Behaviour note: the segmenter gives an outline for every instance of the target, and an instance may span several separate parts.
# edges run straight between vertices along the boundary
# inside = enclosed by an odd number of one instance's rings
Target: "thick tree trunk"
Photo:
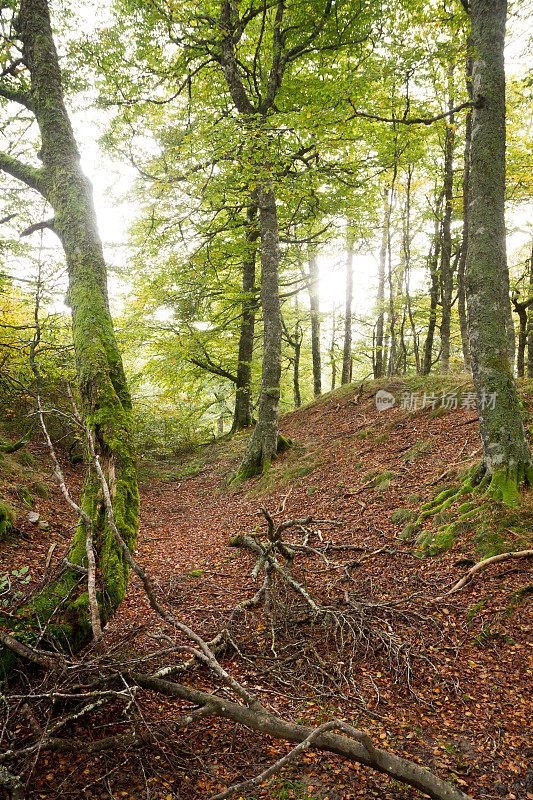
[[[278,425],[281,371],[281,350],[282,322],[279,295],[279,239],[277,210],[274,192],[270,187],[259,186],[257,191],[259,210],[261,245],[261,299],[264,321],[264,336],[261,391],[259,402],[258,419],[236,478],[241,481],[268,469],[278,450]]]
[[[533,461],[524,430],[519,400],[509,360],[506,324],[507,314],[502,302],[502,275],[507,274],[504,208],[505,178],[505,90],[504,45],[507,7],[506,0],[471,0],[472,41],[475,57],[473,68],[473,93],[480,106],[474,109],[472,128],[469,228],[466,273],[470,345],[473,375],[476,389],[483,449],[481,472],[491,477],[489,490],[492,495],[506,502],[512,502],[518,495],[518,487],[523,481],[533,484]]]
[[[465,132],[464,161],[462,185],[463,203],[463,223],[462,242],[458,268],[458,311],[465,373],[471,371],[466,304],[465,279],[465,271],[468,241],[468,213],[470,170],[470,155],[472,124],[472,111],[468,109],[465,120]],[[465,71],[466,84],[469,100],[472,100],[472,70],[473,60],[471,42],[469,37],[467,44],[467,55]]]
[[[255,315],[257,304],[255,293],[256,267],[256,244],[258,233],[255,220],[258,208],[254,204],[247,209],[246,248],[243,263],[242,286],[243,296],[238,358],[237,378],[234,417],[232,431],[248,428],[252,423],[252,370],[255,322]]]
[[[353,292],[353,266],[354,244],[354,224],[352,220],[348,218],[347,222],[346,243],[347,241],[346,263],[346,283],[345,306],[344,337],[342,374],[341,381],[342,385],[350,383],[351,379],[352,361],[351,345],[352,343],[352,314]]]
[[[68,297],[72,312],[72,327],[79,387],[85,420],[110,489],[117,529],[130,549],[134,548],[138,527],[139,505],[136,476],[136,465],[130,397],[109,311],[104,257],[97,229],[90,185],[80,168],[78,151],[63,99],[61,77],[46,0],[22,0],[17,25],[17,32],[23,44],[23,56],[31,77],[30,105],[40,129],[42,168],[34,171],[35,181],[25,179],[23,168],[2,158],[0,167],[39,190],[55,210],[53,229],[61,240],[66,257],[69,281]],[[128,566],[107,524],[99,480],[91,467],[85,486],[82,506],[93,522],[99,574],[98,598],[101,623],[105,623],[123,599],[128,582]],[[60,579],[33,601],[40,628],[54,615],[47,634],[66,648],[76,650],[92,636],[87,591],[78,590],[79,572],[66,568]],[[80,523],[67,560],[76,565],[86,565],[86,533]]]
[[[310,245],[308,250],[309,262],[309,278],[310,276],[309,288],[311,327],[312,362],[313,366],[313,389],[315,399],[322,394],[321,374],[320,329],[319,290],[319,280],[318,265],[316,255],[316,249],[314,245]]]
[[[296,322],[294,332],[294,336],[293,340],[294,344],[293,380],[293,392],[294,406],[296,409],[301,407],[300,374],[300,363],[302,338],[302,331],[299,322]]]
[[[376,340],[374,367],[374,378],[379,378],[383,376],[384,372],[383,342],[384,338],[384,326],[385,310],[384,306],[385,296],[385,272],[386,266],[387,248],[389,236],[391,207],[389,203],[389,196],[388,189],[385,189],[383,199],[384,204],[382,234],[380,253],[378,267],[378,283],[376,303],[377,307]]]
[[[454,115],[450,112],[449,119],[445,131],[444,180],[444,212],[442,226],[441,264],[440,268],[441,316],[440,332],[441,348],[441,374],[448,374],[450,367],[450,346],[451,320],[453,297],[453,274],[451,260],[452,250],[451,227],[453,208],[453,162],[455,135]],[[448,102],[450,110],[454,104],[453,85],[453,65],[448,72],[449,94]]]

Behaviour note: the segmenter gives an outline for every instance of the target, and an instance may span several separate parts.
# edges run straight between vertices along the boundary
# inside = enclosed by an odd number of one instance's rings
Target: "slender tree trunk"
[[[346,241],[347,245],[346,258],[346,284],[345,307],[344,338],[342,375],[341,380],[342,385],[349,383],[351,379],[352,359],[351,349],[352,339],[352,314],[353,292],[353,266],[354,244],[354,221],[348,218],[347,223]]]
[[[411,253],[410,212],[410,201],[413,166],[408,167],[408,174],[406,192],[406,198],[404,218],[403,240],[404,262],[404,274],[406,303],[413,341],[413,352],[417,374],[421,371],[418,335],[412,310],[412,305],[410,293]]]
[[[94,446],[110,488],[117,529],[129,548],[134,549],[137,534],[139,505],[136,475],[136,462],[130,397],[109,311],[106,267],[97,228],[90,185],[80,168],[78,151],[63,99],[61,77],[46,0],[21,0],[17,32],[23,44],[23,57],[30,74],[31,94],[27,107],[34,113],[41,135],[42,169],[26,167],[8,156],[0,155],[0,167],[39,191],[54,209],[55,216],[51,226],[61,240],[66,258],[69,281],[68,297],[72,312],[72,327],[79,387],[85,421],[94,440]],[[98,599],[101,623],[105,624],[125,595],[128,578],[128,566],[108,526],[99,481],[91,467],[85,484],[82,505],[93,522],[93,536],[99,571]],[[35,599],[33,610],[41,631],[53,614],[55,622],[47,628],[49,636],[68,649],[77,650],[92,637],[87,594],[74,592],[80,573],[66,568],[60,579]],[[82,566],[86,561],[86,532],[80,523],[75,534],[68,558],[71,563]]]
[[[524,377],[525,373],[525,352],[527,341],[527,315],[526,304],[513,298],[513,304],[516,312],[519,318],[519,322],[518,345],[516,363],[518,377]]]
[[[258,197],[261,243],[261,301],[264,323],[262,377],[257,424],[249,441],[247,449],[236,477],[241,481],[268,469],[278,450],[278,427],[281,369],[281,348],[282,326],[279,292],[279,239],[277,209],[274,192],[271,188],[260,185],[257,190]]]
[[[243,262],[242,285],[243,296],[238,359],[236,391],[234,417],[232,431],[248,428],[252,423],[252,370],[255,322],[255,315],[257,304],[255,293],[256,267],[256,241],[258,237],[258,231],[256,225],[257,205],[252,204],[247,211],[246,246],[245,256]]]
[[[533,483],[533,461],[523,426],[519,399],[509,359],[506,325],[507,314],[502,302],[502,275],[508,274],[506,261],[504,203],[505,187],[505,87],[504,48],[507,0],[471,0],[472,41],[475,57],[473,68],[473,93],[480,106],[474,109],[472,129],[468,248],[466,271],[470,347],[483,447],[483,460],[479,474],[491,477],[489,492],[498,499],[511,503],[517,498],[519,485],[524,482]]]
[[[467,253],[468,233],[468,213],[470,169],[470,155],[472,124],[472,110],[468,109],[465,119],[465,132],[464,161],[462,187],[463,201],[463,227],[461,251],[458,268],[458,311],[465,373],[471,371],[466,304],[465,281],[465,270]],[[473,58],[470,37],[467,42],[467,54],[465,72],[466,84],[469,100],[472,100],[472,72]]]
[[[445,132],[444,179],[444,211],[442,227],[441,264],[440,270],[441,312],[440,336],[441,344],[441,373],[448,374],[450,367],[450,347],[451,321],[453,289],[453,273],[451,263],[452,246],[451,227],[453,208],[453,164],[455,133],[454,114],[450,113]],[[454,107],[453,75],[454,69],[452,64],[448,71],[448,104],[450,109]]]
[[[294,408],[301,408],[300,373],[300,369],[301,347],[303,335],[300,323],[297,321],[295,325],[293,337],[294,352],[293,373],[293,388]]]
[[[312,362],[313,366],[313,389],[315,399],[322,394],[321,374],[320,329],[319,290],[319,278],[318,265],[316,255],[316,247],[311,244],[308,249],[309,267],[309,278],[310,276],[309,288],[311,327]]]
[[[385,276],[387,252],[387,248],[390,230],[390,220],[391,206],[389,202],[389,191],[385,188],[383,198],[383,220],[381,246],[378,267],[378,285],[376,302],[377,306],[376,341],[374,367],[374,378],[379,378],[383,376],[384,372],[383,344],[384,334],[385,300]]]
[[[533,379],[533,304],[529,306],[527,313],[527,376],[529,379]],[[529,262],[529,295],[530,299],[533,299],[533,248],[532,246]]]
[[[443,197],[443,192],[441,192],[436,205],[435,214],[435,220],[433,241],[431,251],[429,256],[430,286],[429,294],[430,304],[428,328],[424,344],[424,350],[421,371],[421,375],[427,375],[431,372],[434,337],[436,328],[439,284],[438,267],[440,252],[441,241],[440,226],[440,210]]]
[[[329,352],[331,368],[331,392],[336,388],[336,381],[337,369],[335,353],[336,339],[336,311],[334,307],[332,318],[332,335],[330,348]]]

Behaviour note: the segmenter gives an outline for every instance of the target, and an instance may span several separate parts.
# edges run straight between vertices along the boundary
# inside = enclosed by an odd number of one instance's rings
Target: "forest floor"
[[[261,607],[233,617],[230,628],[233,645],[221,656],[222,662],[263,704],[289,719],[316,725],[336,717],[365,730],[384,748],[421,763],[475,798],[532,800],[533,579],[531,559],[497,564],[480,573],[463,590],[444,600],[433,602],[485,554],[533,546],[533,496],[526,496],[518,525],[493,504],[482,526],[461,528],[448,549],[424,556],[413,534],[401,534],[423,504],[452,483],[481,456],[477,412],[469,407],[467,380],[418,379],[386,385],[397,401],[391,409],[376,410],[376,383],[346,387],[283,417],[280,431],[295,442],[266,475],[228,492],[227,479],[237,466],[246,443],[246,434],[207,446],[181,460],[144,458],[141,464],[141,527],[136,554],[170,607],[207,640],[216,633],[238,603],[254,594],[262,580],[252,578],[253,555],[228,543],[236,533],[259,535],[265,530],[262,506],[278,521],[311,517],[319,520],[308,543],[326,556],[309,553],[296,556],[292,573],[320,603],[340,610],[350,601],[361,611],[358,632],[314,626],[299,599],[280,585],[269,617]],[[140,750],[96,754],[43,752],[31,766],[27,787],[28,798],[110,798],[163,800],[208,798],[229,784],[253,776],[291,747],[223,721],[210,719]],[[33,497],[33,507],[50,526],[40,531],[28,521],[18,487],[23,476],[7,458],[0,466],[0,490],[20,511],[20,535],[0,545],[1,573],[12,574],[12,591],[22,592],[43,577],[47,555],[52,569],[65,555],[74,520],[53,482],[42,443],[31,446],[41,481],[50,488],[49,498]],[[420,797],[416,791],[341,758],[311,751],[276,777],[272,783],[236,797],[280,800]],[[132,578],[126,599],[105,632],[105,642],[113,656],[134,661],[155,650],[151,664],[171,663],[163,625],[150,609],[138,579]],[[116,703],[70,725],[70,733],[88,740],[129,729],[122,704]],[[142,691],[134,706],[137,723],[148,726],[180,716],[176,703]],[[185,679],[200,689],[216,685],[203,667],[195,667]],[[81,490],[82,469],[64,464],[74,495]],[[408,395],[421,403],[425,392],[435,409],[402,410]],[[442,392],[459,397],[458,408],[442,408]],[[304,534],[297,527],[285,533],[286,542],[302,543]],[[533,408],[533,392],[528,389],[525,401]],[[30,582],[19,572],[29,566]],[[30,733],[22,726],[21,741]]]

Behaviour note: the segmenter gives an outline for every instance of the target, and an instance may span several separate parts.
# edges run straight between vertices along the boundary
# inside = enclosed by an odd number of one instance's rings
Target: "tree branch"
[[[40,193],[46,198],[45,170],[42,168],[34,168],[5,153],[0,152],[0,170],[14,177]]]
[[[365,112],[355,110],[352,101],[348,100],[353,110],[353,114],[346,121],[359,117],[371,120],[395,124],[397,123],[407,125],[418,124],[429,125],[464,109],[470,108],[474,108],[478,109],[484,107],[484,98],[480,97],[475,101],[469,101],[461,104],[445,112],[429,118],[400,118],[388,118],[370,114]]]

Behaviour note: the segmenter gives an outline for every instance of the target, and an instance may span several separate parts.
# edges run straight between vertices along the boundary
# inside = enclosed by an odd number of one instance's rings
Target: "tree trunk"
[[[301,407],[301,395],[299,378],[300,370],[301,347],[303,335],[299,322],[296,322],[294,330],[294,336],[293,340],[294,344],[293,384],[293,390],[294,406],[296,409]]]
[[[472,111],[468,108],[465,119],[465,132],[464,161],[462,187],[463,201],[463,226],[461,250],[458,268],[458,311],[465,373],[471,371],[467,316],[466,308],[465,275],[468,235],[468,214],[470,167],[470,155],[472,124]],[[465,71],[466,85],[469,100],[472,101],[472,71],[473,59],[470,37],[467,42],[467,55]]]
[[[519,399],[509,359],[506,325],[507,313],[502,304],[502,275],[507,274],[504,207],[505,179],[505,86],[504,49],[506,14],[506,0],[471,0],[472,44],[476,58],[473,67],[473,92],[478,104],[473,113],[472,132],[468,247],[466,269],[466,282],[469,322],[469,333],[473,376],[476,389],[483,449],[483,457],[480,473],[490,476],[489,492],[498,499],[512,503],[518,496],[518,487],[524,482],[533,483],[533,461],[523,426]]]
[[[442,191],[437,202],[435,213],[435,221],[433,242],[429,257],[430,283],[429,298],[430,296],[430,306],[428,328],[424,344],[424,351],[421,369],[421,375],[427,375],[431,372],[434,337],[436,327],[439,283],[438,268],[441,242],[440,227],[440,209],[443,196]]]
[[[319,276],[315,245],[310,245],[308,250],[309,260],[309,278],[310,276],[309,288],[311,327],[312,362],[313,366],[313,389],[315,399],[322,394],[321,375],[320,329],[319,292]]]
[[[281,350],[282,322],[279,295],[279,239],[277,209],[274,192],[271,188],[260,185],[257,190],[259,210],[261,245],[261,299],[264,321],[264,337],[261,392],[259,402],[258,421],[255,427],[236,477],[239,480],[244,480],[268,469],[278,450],[278,427],[281,369]]]
[[[382,234],[380,254],[378,268],[377,311],[375,360],[374,367],[374,378],[379,378],[383,376],[384,372],[383,342],[384,336],[384,322],[385,310],[384,306],[385,296],[385,276],[387,249],[389,235],[391,207],[389,203],[389,191],[385,188],[383,197],[384,205]]]
[[[234,416],[232,431],[240,430],[249,427],[252,423],[252,369],[254,338],[255,318],[257,303],[255,295],[256,265],[256,241],[258,237],[258,233],[255,221],[257,210],[257,205],[253,204],[247,208],[246,247],[243,263],[242,286],[243,296],[238,359],[236,393]]]
[[[351,379],[352,356],[351,352],[352,336],[352,313],[353,291],[353,265],[354,243],[354,225],[353,220],[347,219],[347,235],[346,282],[345,310],[343,361],[341,383],[343,385],[349,383]]]
[[[331,392],[336,388],[336,382],[337,368],[335,351],[336,341],[336,311],[334,307],[332,314],[332,332],[331,343],[329,352],[331,368]]]
[[[452,246],[451,227],[453,208],[453,162],[455,134],[454,114],[450,113],[445,132],[444,179],[444,211],[442,229],[441,261],[440,276],[441,308],[442,308],[440,329],[441,351],[441,374],[448,374],[450,367],[450,342],[453,287],[453,273],[451,263]],[[454,102],[453,83],[453,64],[448,71],[448,83],[449,87],[448,98],[449,109],[453,109]]]
[[[31,93],[27,107],[33,111],[40,130],[43,168],[36,170],[4,155],[0,155],[0,167],[39,191],[55,210],[53,229],[61,240],[66,258],[69,281],[68,297],[72,312],[72,327],[79,387],[85,421],[94,439],[94,446],[109,485],[118,531],[130,549],[134,549],[137,534],[139,505],[136,475],[136,462],[130,397],[109,311],[106,268],[96,222],[90,185],[80,168],[78,151],[63,99],[61,77],[46,0],[22,0],[16,30],[23,44],[23,56],[31,76]],[[124,598],[128,579],[128,566],[107,524],[100,484],[91,467],[85,486],[82,505],[93,522],[99,572],[98,600],[102,625],[106,622]],[[54,621],[46,634],[68,649],[77,650],[89,640],[92,634],[87,593],[77,588],[80,573],[66,568],[59,580],[34,600],[34,613],[41,627],[54,615]],[[82,566],[87,559],[85,530],[80,524],[75,534],[68,558],[71,563]]]
[[[519,318],[519,324],[518,345],[516,363],[518,377],[524,377],[525,373],[525,352],[527,341],[527,315],[526,304],[519,301],[513,298],[513,304],[516,312]]]
[[[527,376],[530,380],[533,379],[533,304],[529,306],[527,313]],[[529,261],[529,295],[530,299],[533,299],[533,248],[532,246]]]
[[[412,305],[410,293],[411,257],[410,206],[411,186],[413,171],[413,167],[409,166],[408,171],[403,231],[404,274],[406,303],[413,340],[413,352],[415,363],[416,371],[419,375],[421,369],[419,347],[419,339],[412,310]],[[402,334],[402,343],[403,341],[403,332]]]

